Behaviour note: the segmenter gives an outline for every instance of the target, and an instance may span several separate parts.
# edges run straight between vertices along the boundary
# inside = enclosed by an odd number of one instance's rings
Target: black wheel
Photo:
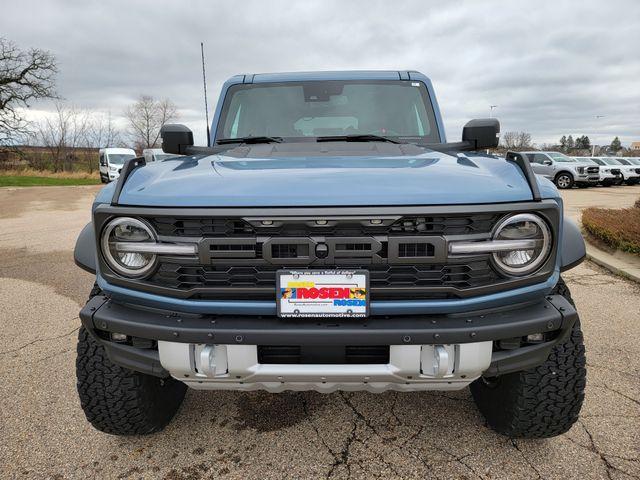
[[[564,172],[560,172],[555,178],[554,182],[559,189],[568,189],[572,188],[574,184],[574,180],[571,174]]]
[[[81,406],[89,422],[98,430],[115,435],[136,435],[153,433],[163,429],[175,415],[183,400],[187,387],[183,383],[171,378],[162,379],[123,368],[111,362],[103,346],[85,329],[81,326],[78,336],[76,368],[77,385]],[[92,296],[100,293],[99,288],[93,287]]]
[[[546,362],[540,366],[523,371],[492,378],[481,378],[472,383],[470,389],[476,404],[491,428],[500,433],[513,438],[544,438],[556,436],[568,431],[577,420],[583,402],[586,382],[585,353],[582,330],[578,319],[574,325],[570,334],[564,342],[555,346]],[[569,290],[561,278],[553,293],[562,295],[573,304]]]

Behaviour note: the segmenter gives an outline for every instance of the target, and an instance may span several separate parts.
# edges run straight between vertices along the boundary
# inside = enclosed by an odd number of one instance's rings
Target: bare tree
[[[54,172],[65,171],[65,163],[70,161],[75,158],[76,149],[83,146],[86,140],[88,127],[90,120],[89,112],[58,102],[55,113],[50,117],[45,118],[38,126],[37,133],[37,137],[40,143],[49,150],[51,157],[52,165]]]
[[[177,118],[177,110],[175,104],[168,99],[161,100],[157,100],[150,96],[142,95],[135,103],[127,108],[125,112],[125,116],[129,123],[129,134],[134,144],[136,149],[149,148],[157,147],[160,137],[160,128],[167,122]]]
[[[29,133],[28,129],[29,125],[22,115],[21,109],[29,107],[30,101],[55,97],[54,78],[57,71],[56,61],[53,55],[46,51],[37,49],[22,50],[12,42],[0,36],[0,147],[10,145],[20,141]]]
[[[505,132],[502,136],[502,143],[505,148],[515,150],[520,150],[532,148],[532,140],[531,135],[527,132]]]
[[[121,132],[115,127],[110,110],[106,115],[99,113],[91,113],[85,134],[85,147],[93,148],[113,147],[121,143]]]

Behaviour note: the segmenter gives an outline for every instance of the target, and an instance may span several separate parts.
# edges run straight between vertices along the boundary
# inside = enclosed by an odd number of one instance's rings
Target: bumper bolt
[[[547,324],[547,328],[550,329],[552,329],[554,326],[553,322],[548,322]]]
[[[243,341],[243,337],[242,335],[239,335],[235,336],[235,341],[239,343],[241,343]]]
[[[473,321],[473,319],[466,319],[466,323],[472,323]]]
[[[407,335],[403,337],[403,342],[406,343],[412,342],[411,341],[411,337]]]
[[[471,338],[477,337],[475,336],[477,335],[476,332],[471,332],[470,335]]]
[[[179,335],[179,333],[174,331],[173,334],[174,337],[178,337]]]
[[[213,338],[213,333],[208,333],[208,338]]]
[[[437,333],[436,332],[433,336],[434,339],[438,339],[440,338],[440,334]]]
[[[106,329],[107,327],[107,323],[105,322],[101,322],[100,326],[102,329]]]

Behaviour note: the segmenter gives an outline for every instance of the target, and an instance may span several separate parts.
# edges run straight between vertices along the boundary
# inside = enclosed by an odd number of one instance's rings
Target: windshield
[[[285,141],[302,141],[324,136],[359,135],[374,135],[391,137],[400,141],[427,143],[440,142],[433,110],[426,87],[422,82],[400,81],[359,81],[316,81],[236,85],[231,87],[226,95],[216,136],[216,140],[249,137],[281,137]]]
[[[116,165],[123,165],[125,161],[135,158],[135,155],[129,154],[109,154],[107,155],[108,159],[108,163]]]
[[[616,160],[611,158],[607,158],[605,159],[601,159],[608,165],[621,165],[619,164],[621,163]]]
[[[594,159],[583,157],[576,157],[576,160],[582,163],[586,164],[599,165]]]
[[[558,162],[574,162],[576,161],[572,158],[560,153],[552,152],[548,154],[552,159]]]
[[[631,165],[631,163],[626,159],[616,159],[618,162],[624,165]]]
[[[592,158],[591,160],[600,166],[605,165],[605,162],[603,160],[596,158]]]
[[[633,164],[634,165],[640,165],[640,160],[635,158],[628,158],[627,160]]]

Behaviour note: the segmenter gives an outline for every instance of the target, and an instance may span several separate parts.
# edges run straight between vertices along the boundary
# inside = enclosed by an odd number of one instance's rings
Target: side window
[[[102,166],[106,165],[105,158],[104,154],[100,154],[99,158],[99,162]]]
[[[532,163],[534,162],[534,154],[530,153],[526,153],[528,154],[525,154],[529,162]]]
[[[546,156],[547,155],[542,154],[534,154],[534,160],[532,160],[536,163],[541,164],[545,163],[543,162],[550,159]]]

